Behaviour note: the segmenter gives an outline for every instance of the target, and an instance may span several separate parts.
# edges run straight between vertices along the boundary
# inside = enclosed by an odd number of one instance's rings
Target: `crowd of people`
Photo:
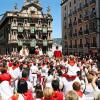
[[[0,58],[0,100],[100,100],[100,73],[97,65],[98,59],[90,57],[80,57],[76,55],[69,55],[63,56],[61,51],[58,51],[58,46],[54,52],[50,51],[52,50],[49,51],[45,54],[40,53],[36,51],[36,54],[30,55],[17,54],[13,55],[1,55]]]

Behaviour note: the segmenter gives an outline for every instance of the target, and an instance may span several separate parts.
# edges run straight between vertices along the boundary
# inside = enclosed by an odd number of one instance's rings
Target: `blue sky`
[[[40,2],[43,8],[43,11],[46,12],[48,6],[50,6],[51,10],[51,13],[53,17],[53,31],[52,36],[53,38],[57,38],[61,37],[61,7],[60,6],[61,0],[40,0]],[[8,11],[14,10],[13,9],[13,7],[16,2],[17,4],[19,9],[21,9],[22,6],[24,2],[24,0],[0,0],[0,15],[5,12]]]

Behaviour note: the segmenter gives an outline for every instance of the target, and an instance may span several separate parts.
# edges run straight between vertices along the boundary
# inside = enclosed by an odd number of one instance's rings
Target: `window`
[[[25,18],[24,23],[27,24],[27,19],[26,20]]]
[[[39,20],[38,22],[39,26],[41,24],[41,20]]]
[[[74,17],[74,21],[76,21],[76,17]]]
[[[71,1],[70,3],[70,8],[71,6]]]
[[[82,15],[80,13],[80,19],[82,19]]]
[[[48,21],[48,25],[50,26],[50,21]]]
[[[96,11],[95,8],[92,8],[92,13],[96,15]]]
[[[75,28],[75,33],[77,33],[77,30]]]
[[[76,2],[76,0],[74,0],[74,5]]]
[[[96,37],[93,37],[93,43],[96,44]]]
[[[77,40],[75,40],[75,46],[77,46]]]
[[[66,10],[66,5],[64,9]]]
[[[80,45],[82,45],[82,39],[80,39]]]
[[[82,27],[80,27],[80,31],[82,31]]]
[[[17,21],[16,20],[15,18],[13,21],[15,25]]]

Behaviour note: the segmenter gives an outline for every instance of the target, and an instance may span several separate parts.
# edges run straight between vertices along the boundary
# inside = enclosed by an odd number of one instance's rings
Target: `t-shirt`
[[[54,56],[55,58],[59,58],[62,57],[62,54],[60,50],[56,50],[55,52],[54,50]]]

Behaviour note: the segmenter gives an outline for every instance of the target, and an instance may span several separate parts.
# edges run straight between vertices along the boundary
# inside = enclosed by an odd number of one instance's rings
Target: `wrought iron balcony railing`
[[[82,23],[82,19],[78,19],[78,23]]]
[[[90,0],[90,4],[96,3],[96,0]]]
[[[84,34],[89,34],[89,29],[86,29],[84,32]]]

